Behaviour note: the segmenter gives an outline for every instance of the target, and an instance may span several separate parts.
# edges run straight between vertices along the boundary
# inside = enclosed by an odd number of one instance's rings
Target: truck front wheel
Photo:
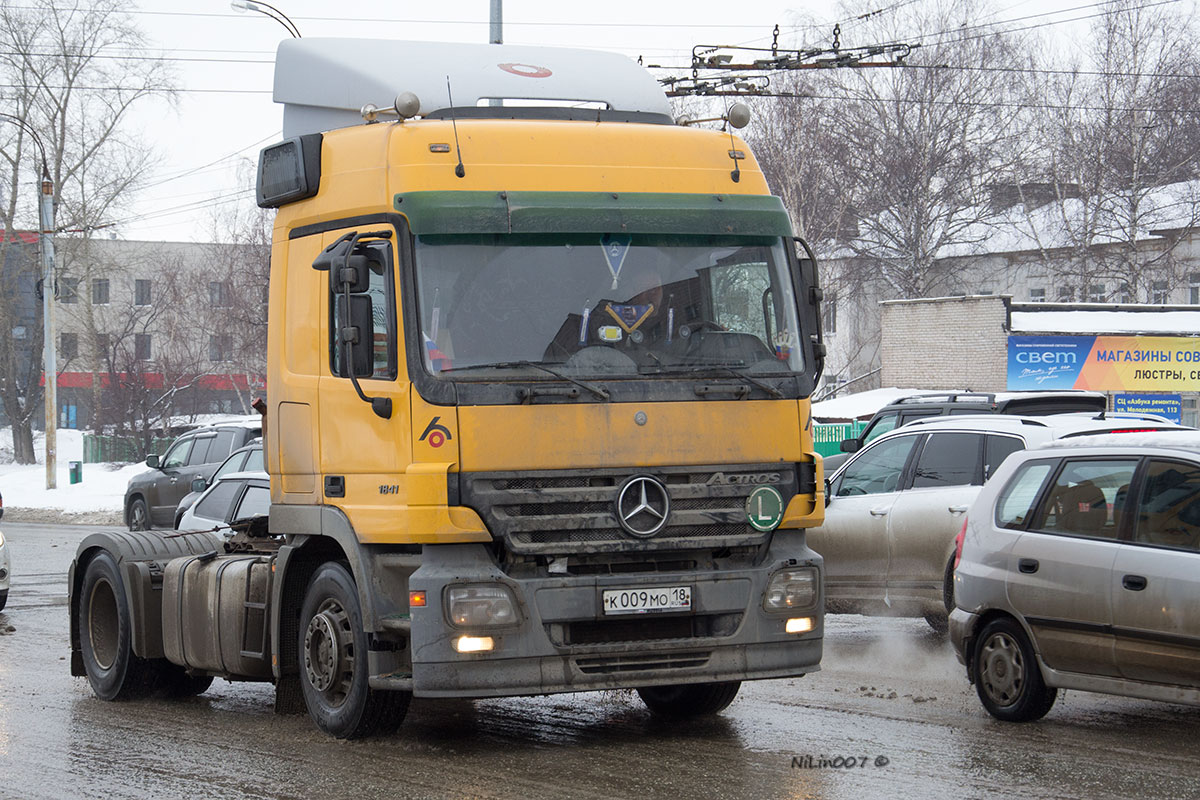
[[[126,700],[144,696],[156,687],[159,675],[158,663],[136,656],[132,650],[132,620],[121,576],[115,560],[108,552],[100,551],[88,562],[82,582],[77,620],[85,671],[95,694],[103,700]]]
[[[677,718],[688,718],[714,714],[722,710],[732,703],[740,688],[740,682],[731,682],[645,687],[637,690],[640,697],[651,711],[664,717]]]
[[[330,562],[322,565],[310,579],[301,611],[298,643],[301,687],[309,714],[320,729],[338,738],[360,738],[398,725],[405,715],[411,697],[410,693],[371,690],[368,683],[367,637],[363,627],[357,591],[351,575],[342,565]]]

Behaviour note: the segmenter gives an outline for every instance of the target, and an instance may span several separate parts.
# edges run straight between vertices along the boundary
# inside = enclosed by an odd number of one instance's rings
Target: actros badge
[[[448,440],[453,438],[448,428],[439,424],[440,416],[435,416],[429,423],[420,437],[418,441],[428,441],[429,445],[435,448],[439,448]]]

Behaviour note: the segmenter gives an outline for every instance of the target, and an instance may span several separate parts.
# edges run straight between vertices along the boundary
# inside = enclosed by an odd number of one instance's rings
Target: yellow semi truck
[[[399,725],[411,697],[486,697],[633,688],[656,713],[677,717],[718,712],[733,699],[742,680],[799,676],[819,668],[823,631],[822,561],[805,543],[804,530],[823,521],[823,475],[813,444],[809,400],[822,366],[815,263],[745,144],[731,132],[678,123],[653,77],[616,54],[544,48],[299,38],[279,45],[274,99],[284,105],[284,141],[262,151],[257,202],[277,210],[271,258],[265,451],[271,497],[269,518],[234,519],[228,530],[176,533],[111,531],[92,535],[80,547],[70,575],[71,666],[104,699],[203,692],[215,677],[274,682],[278,711],[307,711],[320,728],[337,737],[362,736]]]

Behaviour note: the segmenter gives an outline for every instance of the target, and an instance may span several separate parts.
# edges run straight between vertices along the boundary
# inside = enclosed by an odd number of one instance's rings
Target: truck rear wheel
[[[95,694],[103,700],[125,700],[143,697],[155,688],[160,674],[160,663],[135,656],[132,650],[132,619],[120,572],[114,559],[108,552],[100,551],[88,563],[83,578],[77,620],[85,671]]]
[[[647,687],[638,689],[638,694],[649,709],[659,715],[672,718],[687,718],[714,714],[724,709],[732,703],[740,688],[740,681],[731,682]]]
[[[330,562],[322,565],[310,580],[301,610],[298,646],[301,687],[309,714],[320,729],[338,738],[359,738],[398,727],[407,710],[412,693],[371,690],[368,683],[367,637],[363,627],[357,591],[351,575],[343,565]]]

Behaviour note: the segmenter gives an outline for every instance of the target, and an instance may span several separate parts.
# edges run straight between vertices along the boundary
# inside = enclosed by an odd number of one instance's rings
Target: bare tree
[[[38,180],[28,128],[37,131],[58,193],[57,226],[88,231],[118,210],[152,165],[143,140],[125,130],[130,111],[151,96],[168,94],[168,73],[162,61],[106,58],[114,52],[135,53],[145,50],[147,41],[131,21],[124,0],[97,0],[64,5],[48,0],[31,0],[20,5],[0,5],[0,102],[18,124],[0,122],[0,164],[3,168],[4,201],[0,208],[0,225],[7,233],[0,241],[0,265],[5,263],[13,230],[34,225],[36,206],[20,201],[26,194],[32,200]],[[0,384],[0,401],[13,428],[15,457],[19,463],[33,463],[32,421],[41,407],[42,328],[40,307],[34,332],[23,342],[0,332],[0,361],[6,377]],[[21,312],[16,293],[0,289],[0,330],[10,331]]]
[[[1052,188],[1053,203],[1024,202],[1025,218],[1017,223],[1036,243],[1041,258],[1055,272],[1067,299],[1150,299],[1155,278],[1171,279],[1179,271],[1180,232],[1200,224],[1200,194],[1192,181],[1200,175],[1200,125],[1194,112],[1200,103],[1200,51],[1193,17],[1174,8],[1119,0],[1094,24],[1089,62],[1069,64],[1066,74],[1047,73],[1038,92],[1047,99],[1036,130],[1047,159],[1029,170]],[[1167,234],[1150,242],[1152,231]]]

